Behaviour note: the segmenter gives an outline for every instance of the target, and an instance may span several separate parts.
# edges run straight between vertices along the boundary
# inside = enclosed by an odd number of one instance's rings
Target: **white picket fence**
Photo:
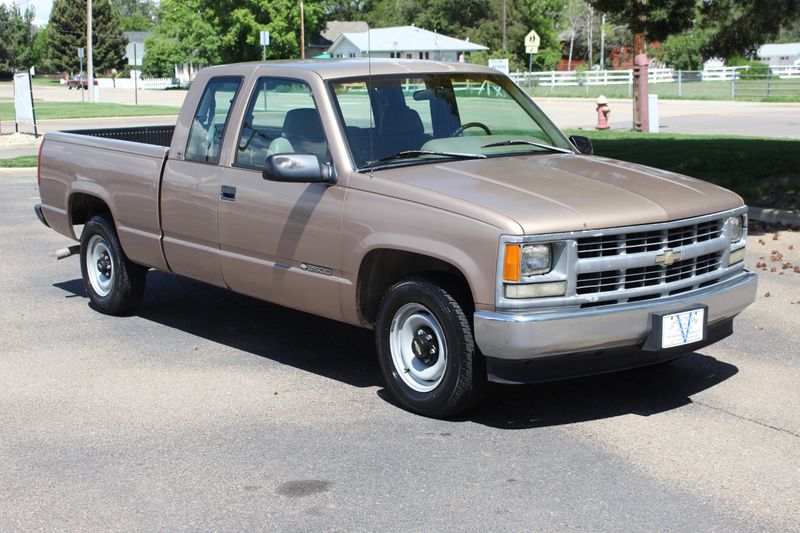
[[[176,87],[180,87],[180,81],[176,78],[140,78],[138,81],[138,88],[145,90],[161,90]],[[97,83],[100,88],[134,89],[134,80],[131,78],[125,78],[120,77],[116,78],[97,78]]]
[[[557,71],[535,72],[514,72],[509,75],[518,84],[524,86],[554,87],[633,84],[633,70],[623,70]],[[747,70],[751,67],[708,67],[699,72],[701,81],[729,81],[740,78],[742,72]],[[669,83],[680,81],[681,71],[664,68],[648,69],[648,83]],[[770,74],[781,79],[800,78],[800,66],[769,66]]]

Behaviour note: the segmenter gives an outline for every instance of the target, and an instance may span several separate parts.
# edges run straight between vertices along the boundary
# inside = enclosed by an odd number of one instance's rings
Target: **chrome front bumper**
[[[702,305],[708,307],[708,327],[733,318],[755,300],[758,275],[746,271],[716,285],[671,297],[590,309],[552,310],[541,312],[476,312],[474,316],[475,339],[483,354],[491,358],[522,361],[560,355],[641,346],[651,330],[651,316],[655,313],[678,312]]]

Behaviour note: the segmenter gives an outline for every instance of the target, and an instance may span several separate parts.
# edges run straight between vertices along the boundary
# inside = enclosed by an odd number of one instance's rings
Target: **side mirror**
[[[588,155],[593,155],[593,148],[592,143],[590,139],[584,136],[579,136],[575,135],[568,138],[581,154]]]
[[[265,180],[295,183],[335,183],[336,179],[332,165],[320,163],[317,155],[291,153],[292,154],[277,154],[269,155],[266,159],[262,175]]]

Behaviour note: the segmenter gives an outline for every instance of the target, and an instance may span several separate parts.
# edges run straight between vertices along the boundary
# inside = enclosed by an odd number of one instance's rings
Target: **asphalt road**
[[[784,254],[782,261],[800,265],[800,233],[751,236],[748,265],[765,260],[758,301],[736,321],[736,336],[665,366],[545,385],[493,388],[482,407],[466,417],[445,422],[412,415],[393,405],[381,382],[370,333],[161,273],[150,273],[145,301],[135,317],[106,317],[91,310],[82,288],[77,257],[56,262],[53,252],[69,242],[38,223],[31,210],[38,196],[35,179],[3,171],[0,210],[0,520],[1,530],[365,530],[714,531],[800,531],[800,365],[797,346],[800,311],[800,276],[769,257],[774,249]]]

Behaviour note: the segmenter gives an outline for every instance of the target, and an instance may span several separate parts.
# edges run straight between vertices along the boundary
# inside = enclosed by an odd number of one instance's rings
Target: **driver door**
[[[302,80],[262,77],[255,83],[238,137],[232,166],[222,169],[221,184],[227,193],[221,196],[218,209],[218,225],[222,273],[226,284],[235,291],[280,304],[334,318],[341,318],[339,286],[343,281],[340,269],[341,227],[344,189],[337,185],[274,182],[263,179],[262,172],[267,155],[279,153],[312,153],[322,162],[331,162],[325,135],[310,87]]]

